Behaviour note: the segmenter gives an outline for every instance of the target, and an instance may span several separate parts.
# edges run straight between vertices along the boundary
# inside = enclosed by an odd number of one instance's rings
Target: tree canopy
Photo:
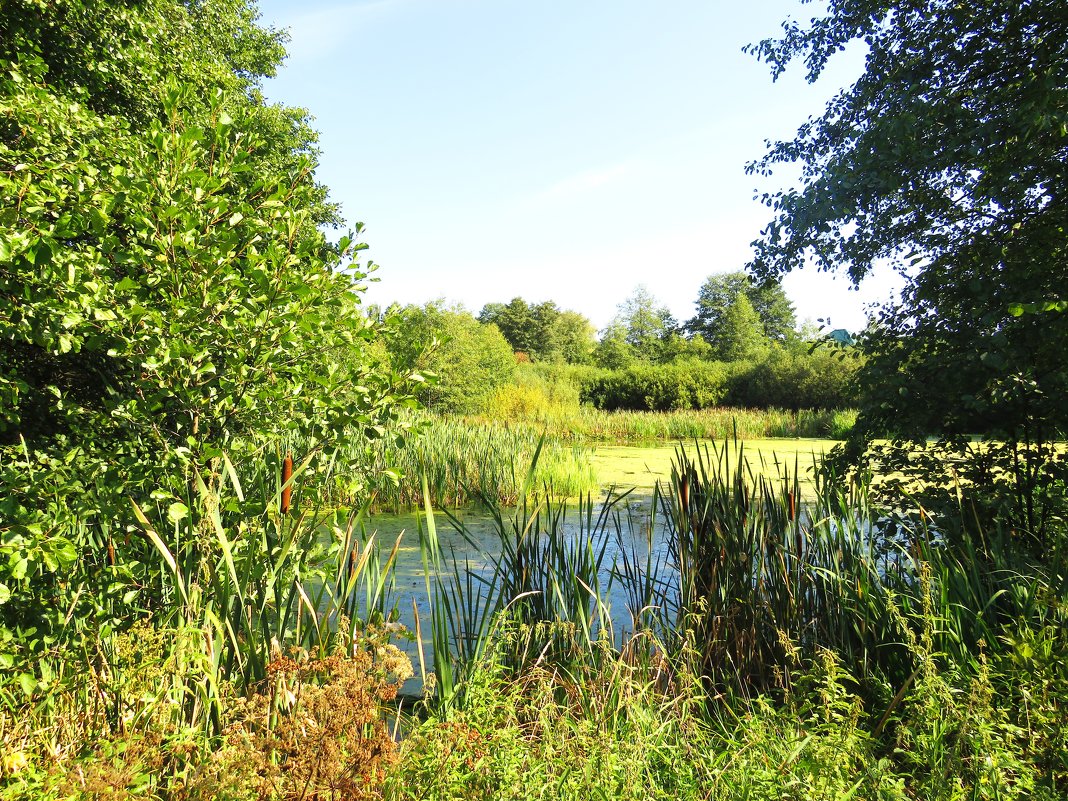
[[[525,354],[534,361],[562,361],[570,363],[581,363],[588,361],[594,345],[594,330],[589,320],[577,312],[561,309],[551,300],[540,303],[529,303],[520,297],[515,297],[508,304],[494,303],[486,304],[478,315],[478,321],[496,325],[514,350]]]
[[[678,326],[669,309],[660,303],[645,285],[639,285],[629,297],[619,304],[617,315],[602,334],[602,349],[623,354],[627,350],[619,346],[625,344],[634,358],[655,363],[663,360],[665,347]],[[602,358],[606,366],[619,366],[623,363],[610,365]]]
[[[256,27],[254,6],[241,0],[197,3],[157,0],[118,4],[79,0],[47,3],[13,0],[0,19],[0,443],[26,442],[25,452],[48,461],[55,481],[67,470],[70,503],[99,504],[108,489],[125,496],[160,488],[165,476],[181,485],[190,466],[203,467],[223,449],[241,448],[279,433],[321,438],[355,430],[377,433],[389,411],[394,378],[366,350],[372,327],[359,308],[358,288],[368,269],[351,261],[362,248],[349,238],[330,243],[318,228],[335,217],[315,179],[314,137],[302,111],[266,105],[257,82],[274,71],[283,54],[280,34]],[[45,513],[28,494],[42,490],[23,480],[25,469],[8,461],[3,516],[9,520]]]
[[[494,323],[481,323],[461,306],[448,306],[442,299],[419,306],[412,305],[387,310],[393,321],[388,331],[387,344],[395,370],[404,373],[428,373],[433,380],[419,391],[419,398],[431,410],[449,413],[470,413],[478,410],[481,403],[499,387],[508,382],[515,372],[516,362],[512,347]]]
[[[738,271],[709,276],[701,287],[696,304],[696,315],[684,325],[687,331],[704,338],[721,358],[729,358],[723,353],[728,318],[733,326],[730,337],[737,342],[743,335],[785,344],[795,333],[796,321],[793,306],[778,282],[758,284],[746,273]],[[739,319],[750,315],[744,312],[740,315],[732,308],[744,297],[751,312],[756,313],[755,324],[750,335],[736,330]]]
[[[998,475],[1022,475],[1010,465],[1028,465],[1026,486],[1011,480],[1011,519],[1036,535],[1045,525],[1033,507],[1037,492],[1057,485],[1058,459],[1040,447],[1068,430],[1068,407],[1061,401],[1068,390],[1068,315],[1064,312],[1068,221],[1068,20],[1062,0],[981,0],[963,4],[946,0],[830,0],[826,14],[805,26],[787,22],[782,37],[761,42],[750,49],[779,75],[793,59],[804,61],[810,81],[818,78],[834,53],[848,46],[866,47],[864,74],[829,103],[824,114],[803,124],[793,140],[776,143],[749,169],[765,175],[782,163],[801,163],[801,186],[764,195],[775,216],[755,245],[754,273],[761,278],[777,276],[810,261],[825,269],[843,269],[857,281],[879,264],[890,264],[910,277],[900,302],[888,303],[863,341],[868,357],[860,375],[865,395],[858,435],[864,443],[887,433],[917,439],[936,433],[957,452],[967,450],[964,433],[983,433],[1009,450],[998,457],[1000,445],[985,450],[977,480],[989,484]],[[1004,458],[1000,471],[990,469],[994,458]]]

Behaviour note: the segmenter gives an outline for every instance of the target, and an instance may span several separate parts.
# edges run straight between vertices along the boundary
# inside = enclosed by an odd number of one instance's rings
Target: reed
[[[644,443],[668,441],[692,441],[696,439],[723,439],[736,436],[743,439],[793,437],[842,439],[856,420],[856,412],[852,410],[804,410],[721,408],[656,412],[634,411],[606,411],[584,406],[577,408],[561,408],[548,412],[518,417],[512,422],[536,425],[552,436],[564,441],[588,443]],[[475,417],[476,422],[485,423],[485,418]]]
[[[537,486],[549,486],[562,497],[572,497],[598,488],[589,450],[579,445],[568,445],[530,425],[510,425],[485,421],[473,422],[460,418],[427,416],[420,418],[419,433],[401,444],[389,439],[379,440],[371,452],[366,474],[380,477],[358,485],[373,494],[378,508],[397,510],[422,507],[427,499],[437,508],[454,508],[479,500],[503,506],[515,505],[523,500],[522,491],[528,466],[534,463]],[[341,507],[358,501],[358,496],[338,495],[332,500]],[[360,466],[359,456],[342,452],[339,461]],[[422,495],[424,476],[429,497]]]
[[[252,494],[247,496],[236,468],[224,453],[212,476],[195,475],[188,498],[165,509],[145,510],[135,504],[134,512],[163,567],[159,574],[162,604],[155,612],[155,625],[164,629],[202,631],[204,648],[191,656],[197,661],[173,673],[177,683],[172,701],[185,711],[185,724],[214,729],[223,718],[224,686],[250,688],[268,679],[270,662],[293,648],[327,657],[340,636],[352,642],[363,628],[390,621],[394,570],[400,540],[379,545],[376,535],[366,535],[367,503],[353,511],[339,525],[336,514],[324,503],[293,491],[315,460],[314,454],[294,467],[289,457],[274,460],[276,470],[251,470]]]
[[[1035,617],[1050,577],[1011,569],[993,537],[982,543],[948,535],[925,518],[889,517],[869,505],[865,484],[842,484],[822,475],[810,500],[802,500],[801,465],[754,465],[737,440],[678,451],[670,482],[658,488],[652,508],[641,514],[612,498],[599,507],[586,497],[572,510],[545,493],[508,511],[491,505],[501,553],[489,572],[454,565],[448,579],[439,585],[446,624],[435,638],[435,651],[449,656],[453,676],[467,675],[494,638],[509,637],[506,665],[517,672],[535,662],[574,667],[595,652],[592,644],[607,635],[618,649],[655,657],[650,644],[678,670],[703,678],[710,694],[782,692],[790,664],[809,663],[824,651],[833,652],[857,679],[872,684],[905,682],[917,667],[902,631],[902,622],[936,618],[931,648],[963,662],[973,658],[978,642],[996,642],[1000,625],[1015,616]],[[608,600],[613,591],[625,600],[628,626],[624,632]]]

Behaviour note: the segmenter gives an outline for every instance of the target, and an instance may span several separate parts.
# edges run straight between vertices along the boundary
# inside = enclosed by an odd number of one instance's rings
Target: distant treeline
[[[779,285],[757,286],[743,272],[710,276],[701,289],[694,318],[681,324],[642,286],[621,304],[614,322],[597,334],[591,323],[579,313],[560,309],[552,300],[535,304],[520,298],[486,305],[477,316],[460,306],[448,306],[442,301],[374,311],[387,324],[382,353],[396,371],[423,373],[429,378],[420,398],[430,409],[448,413],[541,413],[584,405],[606,410],[643,410],[658,411],[733,406],[754,408],[827,409],[856,405],[852,380],[859,358],[851,349],[825,339],[814,328],[798,328],[792,306]]]

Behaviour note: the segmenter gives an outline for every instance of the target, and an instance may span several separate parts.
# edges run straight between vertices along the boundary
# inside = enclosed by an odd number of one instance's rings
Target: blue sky
[[[682,320],[692,316],[699,287],[708,275],[742,268],[770,212],[754,199],[755,191],[788,184],[797,174],[788,170],[770,181],[745,175],[744,164],[762,154],[765,139],[786,138],[809,116],[820,114],[826,99],[860,72],[859,53],[841,54],[824,80],[809,86],[798,68],[773,83],[766,67],[740,51],[744,44],[775,35],[786,17],[808,19],[818,7],[793,0],[645,0],[365,0],[361,2],[261,0],[261,23],[290,30],[290,58],[265,90],[269,98],[309,109],[321,134],[322,160],[319,174],[349,221],[363,221],[369,257],[382,266],[367,293],[368,302],[421,303],[441,296],[477,312],[487,302],[554,300],[604,326],[637,284],[644,284]],[[784,283],[802,318],[830,317],[836,327],[860,328],[864,303],[880,300],[892,291],[893,277],[876,277],[852,292],[846,279],[807,271],[789,276]]]

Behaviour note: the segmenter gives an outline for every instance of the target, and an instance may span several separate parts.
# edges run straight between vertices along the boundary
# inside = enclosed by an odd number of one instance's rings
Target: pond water
[[[594,451],[593,464],[602,487],[613,486],[624,488],[632,487],[651,490],[657,480],[666,481],[670,478],[672,464],[677,451],[677,444],[648,446],[598,446]],[[754,471],[770,476],[782,475],[785,469],[800,476],[803,487],[811,487],[814,466],[838,441],[823,439],[794,438],[790,439],[753,439],[740,443],[743,454]],[[701,442],[700,447],[723,447],[723,443]],[[685,450],[692,455],[694,451],[694,443],[685,443]],[[728,451],[733,458],[733,444],[728,444]]]
[[[672,573],[662,529],[662,515],[651,516],[652,490],[657,481],[668,481],[676,449],[673,444],[647,447],[601,446],[595,450],[594,465],[602,485],[602,499],[594,501],[593,518],[597,520],[608,488],[630,493],[612,506],[612,521],[600,535],[592,531],[595,547],[603,550],[597,588],[610,607],[615,634],[633,628],[631,611],[640,604],[628,596],[625,584],[615,578],[625,560],[652,565],[654,574]],[[376,540],[385,554],[400,537],[392,598],[402,624],[414,633],[420,625],[427,671],[434,669],[430,637],[431,608],[420,543],[420,531],[427,527],[422,513],[412,512],[404,514],[377,514],[371,520],[366,530],[377,532]],[[475,506],[434,515],[444,570],[451,573],[454,567],[488,579],[501,552],[501,541],[493,515],[481,508]],[[746,440],[742,449],[754,472],[770,476],[799,474],[803,492],[812,483],[812,469],[819,457],[835,443],[826,439]],[[563,517],[563,532],[570,541],[592,536],[587,526],[582,525],[574,501]],[[414,642],[402,644],[419,673],[419,648]],[[406,693],[420,692],[421,683],[413,679],[403,688]],[[510,509],[503,515],[506,525],[512,520]]]
[[[594,588],[610,609],[613,629],[618,634],[633,627],[630,609],[638,605],[628,597],[624,584],[613,575],[622,569],[622,559],[645,564],[652,547],[652,560],[661,572],[665,572],[667,561],[666,539],[660,535],[662,525],[651,518],[652,493],[638,491],[611,505],[611,523],[592,532],[575,504],[565,504],[560,529],[568,546],[589,542],[597,552],[603,552]],[[420,626],[424,659],[428,671],[433,669],[433,653],[430,633],[431,605],[420,540],[427,527],[424,514],[414,513],[375,515],[368,524],[368,532],[374,531],[383,559],[400,537],[390,604],[395,606],[401,624],[414,633]],[[451,580],[457,567],[462,578],[468,573],[477,578],[490,580],[503,547],[496,519],[486,510],[474,506],[435,515],[435,525],[442,558],[442,579]],[[419,649],[416,643],[398,643],[408,654],[419,674]],[[506,532],[513,532],[512,510],[506,510],[504,521]],[[412,679],[404,688],[405,693],[419,692],[420,682]],[[603,501],[594,501],[592,515],[595,523],[603,507]],[[657,529],[650,534],[650,525]]]

